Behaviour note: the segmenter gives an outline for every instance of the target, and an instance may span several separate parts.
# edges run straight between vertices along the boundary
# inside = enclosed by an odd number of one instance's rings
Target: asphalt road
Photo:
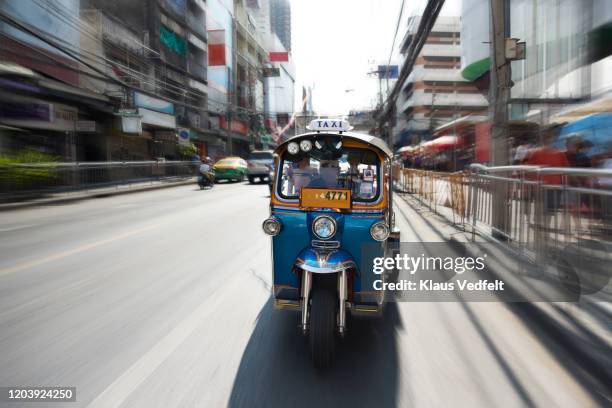
[[[207,192],[188,186],[0,213],[0,386],[76,386],[78,402],[64,404],[69,407],[226,407],[370,406],[374,407],[497,406],[589,407],[603,404],[577,371],[565,363],[563,354],[504,303],[391,303],[384,320],[354,321],[348,336],[340,344],[334,366],[323,374],[311,369],[306,340],[299,334],[297,314],[274,311],[270,301],[270,241],[260,230],[261,221],[268,215],[267,185],[222,184]],[[398,204],[397,217],[404,241],[436,241],[442,238],[404,202]],[[55,407],[64,405],[35,403],[18,406]]]

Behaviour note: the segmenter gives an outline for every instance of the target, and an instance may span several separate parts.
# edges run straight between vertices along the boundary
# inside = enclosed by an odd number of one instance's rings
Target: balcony
[[[82,10],[81,16],[104,40],[128,50],[136,55],[143,56],[144,52],[142,41],[138,34],[127,28],[124,23],[103,13],[101,10]]]
[[[207,69],[205,65],[201,63],[195,58],[190,56],[187,61],[187,69],[188,73],[192,75],[196,78],[203,81],[207,81]]]
[[[486,98],[482,95],[478,93],[471,94],[455,93],[426,93],[421,90],[417,90],[413,94],[404,104],[401,110],[404,111],[412,107],[419,106],[451,106],[460,108],[463,107],[484,107],[488,106]]]
[[[188,29],[196,34],[205,41],[207,41],[206,15],[207,13],[188,10],[186,14],[186,20]]]
[[[185,18],[185,1],[167,0],[159,0],[159,5],[164,9],[172,13],[177,17],[179,17],[179,21],[181,18]]]
[[[192,109],[187,109],[187,123],[190,127],[198,129],[206,129],[207,125],[206,115],[203,114],[197,111]]]
[[[185,55],[181,55],[177,54],[172,50],[171,50],[162,44],[160,50],[161,59],[165,62],[185,70],[186,64],[186,60]]]
[[[434,44],[425,44],[422,49],[421,55],[427,57],[427,56],[438,57],[461,57],[461,49],[460,45]]]

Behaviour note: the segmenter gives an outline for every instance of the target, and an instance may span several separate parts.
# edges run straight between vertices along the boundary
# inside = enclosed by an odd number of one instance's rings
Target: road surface
[[[560,351],[503,303],[392,303],[384,321],[355,321],[348,336],[340,344],[334,366],[324,374],[311,369],[306,340],[298,333],[298,315],[272,310],[270,299],[270,239],[261,232],[261,223],[268,213],[267,185],[222,184],[207,192],[188,186],[0,213],[0,386],[76,386],[78,402],[64,404],[70,407],[233,407],[370,406],[374,407],[505,406],[584,407],[602,405],[601,397],[595,394],[576,369],[568,365]],[[403,241],[436,241],[442,238],[406,203],[400,202],[396,211]],[[38,403],[20,406],[48,406]]]

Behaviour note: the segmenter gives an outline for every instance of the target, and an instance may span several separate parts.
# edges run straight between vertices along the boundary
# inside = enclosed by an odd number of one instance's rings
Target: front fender
[[[309,272],[322,274],[335,273],[351,268],[357,269],[355,261],[349,253],[341,249],[325,250],[310,247],[302,250],[297,257],[295,265],[296,267]]]

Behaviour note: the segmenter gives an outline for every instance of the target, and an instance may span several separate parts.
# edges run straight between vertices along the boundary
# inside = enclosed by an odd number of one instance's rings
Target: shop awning
[[[418,147],[414,146],[405,146],[399,149],[398,149],[396,153],[408,153],[413,151]]]
[[[462,143],[461,139],[455,135],[445,135],[447,136],[442,136],[432,140],[424,143],[423,146],[427,148],[445,149],[460,146]]]
[[[109,98],[104,95],[89,91],[83,88],[76,87],[53,80],[46,79],[42,79],[38,81],[39,86],[44,88],[62,92],[77,96],[93,99],[103,102],[109,102]]]

